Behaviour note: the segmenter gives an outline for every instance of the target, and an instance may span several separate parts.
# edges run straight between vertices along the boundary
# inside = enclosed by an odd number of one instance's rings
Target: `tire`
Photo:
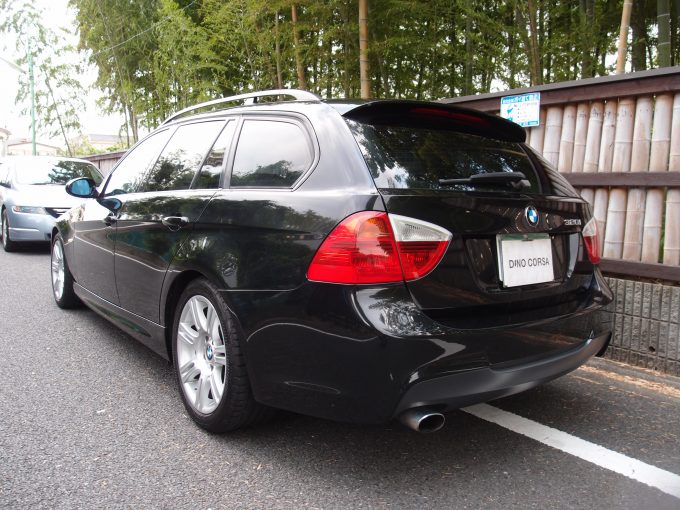
[[[3,249],[7,252],[11,252],[15,251],[18,247],[18,243],[10,239],[9,232],[9,222],[7,212],[6,210],[2,210],[2,241]]]
[[[196,279],[190,283],[182,293],[176,306],[172,328],[172,355],[180,396],[191,418],[201,427],[210,432],[223,433],[247,427],[264,420],[271,414],[271,410],[255,401],[252,393],[240,340],[233,316],[214,285],[204,279]]]
[[[53,292],[53,296],[57,305],[63,309],[70,309],[82,307],[82,303],[74,291],[74,280],[71,273],[66,258],[62,238],[58,233],[53,240],[51,252],[51,279]]]

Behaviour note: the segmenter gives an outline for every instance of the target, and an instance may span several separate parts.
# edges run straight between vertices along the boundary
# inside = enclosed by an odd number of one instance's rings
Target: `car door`
[[[115,257],[116,285],[121,307],[137,315],[158,323],[160,294],[167,269],[179,246],[186,237],[219,185],[220,164],[217,179],[210,177],[209,166],[203,162],[216,137],[216,145],[230,143],[233,132],[234,120],[226,123],[223,119],[185,124],[177,129],[144,180],[139,192],[118,197],[122,202],[117,218]]]
[[[103,299],[115,304],[119,304],[114,275],[114,247],[117,213],[115,206],[120,203],[115,197],[123,196],[137,189],[150,164],[157,156],[169,137],[171,131],[166,129],[152,134],[128,152],[116,167],[107,181],[101,198],[96,200],[86,200],[74,214],[74,240],[73,253],[75,261],[72,268],[73,275],[80,286]]]

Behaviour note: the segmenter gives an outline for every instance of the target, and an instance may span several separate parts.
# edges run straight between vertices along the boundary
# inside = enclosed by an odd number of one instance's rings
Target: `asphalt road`
[[[437,434],[419,435],[395,423],[382,427],[348,425],[283,413],[268,425],[230,435],[209,435],[192,424],[180,401],[170,365],[88,310],[65,312],[54,306],[50,289],[48,248],[10,254],[0,251],[0,508],[10,508],[450,508],[621,508],[680,509],[680,499],[461,411],[449,414],[446,427]],[[563,378],[526,393],[496,401],[492,405],[680,475],[680,385],[677,380],[637,375],[608,362],[597,361]]]

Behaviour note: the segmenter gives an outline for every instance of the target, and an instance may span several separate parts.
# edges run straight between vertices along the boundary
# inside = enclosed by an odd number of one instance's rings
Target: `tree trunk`
[[[631,18],[632,41],[631,48],[632,71],[638,71],[646,70],[646,51],[648,40],[647,26],[646,25],[640,2],[636,2],[633,6]]]
[[[471,95],[473,92],[473,74],[472,70],[473,62],[472,39],[472,32],[473,28],[472,23],[472,18],[469,12],[467,13],[466,18],[465,43],[466,47],[465,76],[463,95]]]
[[[618,46],[616,74],[621,74],[625,72],[625,66],[627,51],[627,41],[631,15],[632,5],[632,0],[624,0],[622,13]]]
[[[279,29],[279,12],[280,11],[276,10],[275,15],[275,53],[276,71],[277,85],[279,89],[283,89],[283,84],[281,68],[281,54],[280,50]]]
[[[581,64],[581,79],[589,78],[594,76],[593,67],[593,42],[594,8],[594,0],[580,0],[580,14],[581,28],[580,32],[582,49]]]
[[[298,87],[301,89],[306,90],[307,86],[304,67],[302,61],[300,50],[299,34],[297,28],[297,9],[295,4],[291,4],[291,12],[293,33],[294,45],[294,49],[298,80]]]
[[[360,73],[361,99],[369,99],[371,96],[371,87],[369,75],[368,44],[368,0],[359,0],[359,35],[360,57],[359,59]]]
[[[670,0],[657,0],[658,41],[658,63],[659,67],[669,67],[671,64],[671,45],[670,40],[671,36],[670,27]]]
[[[542,72],[540,64],[540,57],[537,32],[537,10],[535,0],[527,0],[529,23],[531,33],[530,34],[530,55],[531,77],[532,85],[538,85],[542,84]]]

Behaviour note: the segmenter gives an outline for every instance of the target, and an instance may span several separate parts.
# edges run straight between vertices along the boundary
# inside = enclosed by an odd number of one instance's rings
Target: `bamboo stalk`
[[[584,156],[583,169],[584,172],[596,172],[598,168],[598,164],[602,132],[604,109],[604,104],[601,102],[594,102],[591,106],[587,129],[586,144]]]
[[[641,262],[656,263],[659,259],[659,251],[661,240],[661,236],[664,201],[664,190],[660,188],[656,188],[647,190],[644,221]]]
[[[543,152],[545,129],[546,119],[546,108],[541,108],[539,116],[539,125],[531,129],[530,146],[539,153],[542,154]]]
[[[671,131],[673,115],[673,96],[669,94],[666,94],[657,96],[654,108],[654,118],[651,145],[650,161],[649,170],[655,172],[660,172],[668,170],[671,141]],[[677,116],[680,116],[680,102],[679,100]]]
[[[575,105],[566,105],[563,111],[563,117],[561,134],[559,147],[558,166],[558,172],[568,173],[572,171],[572,163],[574,151],[574,144],[576,121],[576,114],[577,110]]]
[[[664,251],[663,260],[664,264],[680,265],[680,189],[672,189],[668,191],[666,201],[666,212],[664,238]],[[669,162],[669,171],[680,171],[680,93],[674,95]]]
[[[669,94],[657,96],[655,103],[649,169],[655,172],[667,171],[668,167],[670,147],[671,127],[673,108],[673,97]],[[646,201],[641,260],[645,262],[655,263],[659,261],[664,202],[664,189],[648,189]]]
[[[674,189],[668,191],[666,203],[666,220],[664,242],[664,249],[663,264],[680,265],[680,189]]]
[[[610,100],[605,103],[603,122],[598,167],[598,172],[612,172],[613,159],[616,128],[616,123],[618,104],[617,100]]]
[[[614,150],[612,166],[612,171],[617,172],[629,172],[631,169],[631,159],[635,110],[635,100],[631,98],[623,98],[619,102],[616,119],[616,130],[614,144]]]
[[[634,188],[628,190],[627,204],[625,218],[624,244],[623,247],[622,258],[626,260],[639,261],[641,256],[645,206],[646,198],[646,190],[643,188]]]
[[[556,107],[553,106],[548,108],[546,116],[546,124],[544,141],[543,154],[544,158],[554,166],[557,168],[558,163],[563,112],[562,108],[558,106]]]
[[[651,142],[651,131],[653,114],[652,97],[637,97],[631,155],[631,171],[644,172],[649,171],[649,157]],[[628,190],[627,210],[625,222],[624,244],[622,257],[626,260],[639,261],[641,257],[646,197],[646,190],[642,188]]]
[[[616,131],[614,139],[614,150],[611,170],[617,172],[626,172],[630,171],[634,118],[635,100],[630,98],[626,98],[619,101],[616,118]],[[621,258],[623,251],[623,247],[625,228],[627,193],[625,189],[618,188],[610,190],[609,205],[607,216],[607,229],[605,235],[604,256],[611,258]]]
[[[625,189],[617,188],[611,190],[607,215],[607,226],[604,243],[603,256],[609,258],[621,258],[623,247],[627,194]]]
[[[593,215],[595,218],[597,223],[600,236],[600,249],[602,253],[606,230],[606,224],[608,209],[608,205],[609,193],[608,189],[600,188],[595,191],[595,195],[593,207]]]
[[[585,200],[590,204],[592,209],[594,204],[595,194],[595,190],[592,188],[583,188],[580,192],[581,197]]]
[[[577,107],[574,141],[573,157],[571,167],[573,172],[580,172],[584,171],[584,162],[588,132],[589,118],[589,112],[590,108],[588,103],[579,103]]]
[[[669,171],[680,171],[680,93],[676,93],[674,97],[673,106],[671,138],[669,160]]]

